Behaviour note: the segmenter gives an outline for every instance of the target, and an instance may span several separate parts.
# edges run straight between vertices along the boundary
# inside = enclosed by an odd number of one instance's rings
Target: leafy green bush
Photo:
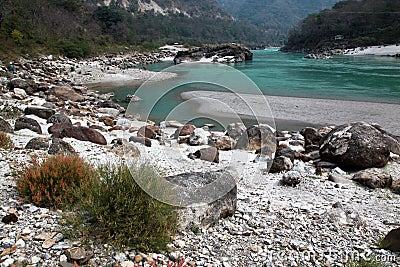
[[[177,225],[177,213],[174,207],[168,205],[160,202],[145,193],[136,182],[135,178],[146,179],[150,179],[158,175],[154,168],[148,165],[144,165],[134,168],[132,175],[126,164],[121,164],[117,166],[106,165],[99,168],[99,175],[101,179],[96,179],[83,199],[81,209],[85,211],[84,216],[88,215],[92,218],[97,230],[106,238],[108,238],[117,246],[125,246],[134,247],[143,251],[156,250],[161,250],[165,248],[171,237],[176,231]]]
[[[11,149],[15,146],[14,145],[12,141],[8,135],[2,132],[0,132],[0,148],[7,149]]]
[[[91,185],[95,173],[93,168],[81,158],[75,155],[58,155],[46,159],[41,163],[34,157],[32,165],[26,166],[21,172],[17,180],[17,188],[21,196],[25,198],[33,204],[44,207],[65,208],[69,208],[76,204],[81,196],[81,192],[85,191],[84,189]]]

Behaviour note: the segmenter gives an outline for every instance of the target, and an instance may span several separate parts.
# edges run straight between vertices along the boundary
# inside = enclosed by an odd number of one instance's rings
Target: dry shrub
[[[95,174],[94,169],[81,158],[75,155],[55,155],[57,156],[47,158],[41,164],[35,157],[31,165],[24,167],[17,180],[17,188],[21,196],[30,202],[38,206],[54,208],[69,208],[76,204],[85,188],[90,187]]]

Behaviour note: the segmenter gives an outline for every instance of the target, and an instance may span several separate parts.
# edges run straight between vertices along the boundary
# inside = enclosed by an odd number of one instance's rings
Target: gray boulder
[[[361,122],[342,125],[333,130],[322,139],[320,143],[320,154],[322,160],[337,163],[342,169],[351,169],[355,170],[360,169],[364,169],[374,167],[382,167],[386,165],[389,160],[390,150],[387,140],[387,136],[371,125]]]
[[[128,142],[127,140],[123,139],[119,138],[121,139],[116,139],[112,141],[113,145],[111,151],[117,155],[117,156],[125,158],[135,158],[140,157],[140,150],[133,144]]]
[[[193,173],[186,173],[174,176],[165,177],[171,183],[181,187],[182,195],[186,197],[182,199],[183,203],[177,203],[181,206],[185,206],[187,207],[180,210],[180,227],[185,230],[189,230],[198,229],[204,227],[208,227],[217,224],[219,219],[225,218],[229,216],[233,216],[236,209],[237,201],[237,189],[235,177],[234,177],[228,172],[197,172]],[[212,185],[211,192],[205,188],[203,188]],[[217,200],[214,200],[219,193],[222,193]]]
[[[208,148],[203,148],[199,150],[192,154],[189,154],[189,158],[198,158],[202,160],[212,162],[219,163],[219,152],[217,148],[213,147],[206,147]]]
[[[63,154],[69,155],[77,153],[75,151],[75,150],[70,144],[63,140],[58,138],[53,138],[53,139],[48,151],[48,154],[52,155]]]
[[[40,137],[37,137],[33,138],[26,144],[25,149],[42,150],[48,150],[50,145],[49,143],[49,139]]]
[[[21,117],[17,119],[15,123],[14,130],[17,131],[23,129],[28,129],[39,134],[42,134],[42,130],[38,122],[35,120],[31,118],[25,117]]]
[[[288,172],[283,174],[282,178],[280,181],[281,185],[287,186],[291,186],[295,187],[296,186],[302,182],[303,178],[300,172],[296,171],[290,171]]]
[[[58,124],[63,123],[67,123],[71,125],[72,125],[72,123],[70,119],[63,113],[58,113],[51,116],[47,119],[47,123]]]
[[[246,126],[242,123],[232,123],[228,125],[226,131],[227,131],[227,135],[236,140],[246,131]]]

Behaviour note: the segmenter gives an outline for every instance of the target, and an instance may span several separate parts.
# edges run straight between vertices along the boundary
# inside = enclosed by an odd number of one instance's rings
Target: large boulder
[[[35,120],[31,118],[25,117],[21,117],[17,119],[15,123],[14,130],[17,131],[23,129],[28,129],[39,134],[42,134],[42,130],[38,122]]]
[[[192,158],[198,158],[202,160],[212,162],[219,163],[219,152],[217,148],[213,147],[206,147],[208,148],[203,148],[199,150],[198,150],[192,154],[189,154],[189,157]]]
[[[0,132],[14,133],[13,132],[14,130],[13,129],[9,123],[5,120],[2,118],[0,118]]]
[[[62,154],[71,155],[76,153],[74,149],[69,143],[58,138],[53,138],[52,142],[50,145],[48,152],[48,154],[53,155]]]
[[[62,100],[66,100],[65,101],[69,100],[75,102],[80,102],[85,100],[85,97],[78,93],[73,89],[71,87],[65,86],[57,86],[53,88],[53,92],[55,96]]]
[[[117,155],[117,156],[125,158],[135,158],[140,157],[140,151],[134,144],[130,143],[126,140],[122,139],[116,139],[111,142],[112,144],[113,142],[113,146],[111,150],[111,151]]]
[[[174,134],[174,138],[178,138],[180,136],[185,136],[192,135],[194,132],[196,128],[196,126],[191,124],[185,124],[184,126],[180,127],[176,130]]]
[[[341,168],[348,169],[364,169],[374,167],[382,167],[386,165],[389,160],[390,150],[387,140],[387,135],[381,132],[371,125],[361,122],[342,125],[334,129],[321,140],[320,145],[320,154],[322,160],[333,162],[338,164]]]
[[[154,139],[159,135],[161,134],[161,130],[156,126],[148,125],[142,127],[138,130],[137,135],[139,137],[143,137],[147,138]]]
[[[48,133],[53,135],[53,137],[60,137],[61,133],[64,129],[69,128],[73,126],[72,123],[66,122],[64,123],[58,123],[53,125],[48,128]]]
[[[242,123],[232,123],[228,125],[226,131],[227,131],[227,135],[236,140],[246,131],[246,126]]]
[[[274,133],[268,125],[259,125],[253,126],[248,128],[241,136],[238,140],[235,149],[251,150],[255,150],[260,152],[261,154],[271,156],[276,150],[276,142]]]
[[[29,106],[27,107],[26,107],[24,111],[25,115],[34,115],[40,118],[48,120],[46,119],[48,119],[55,114],[55,112],[54,110],[42,107]]]
[[[12,80],[11,78],[9,85],[11,90],[13,90],[17,88],[22,89],[28,94],[30,95],[35,92],[38,88],[38,85],[32,80],[25,79],[19,78],[13,78]]]
[[[71,125],[72,125],[72,123],[70,119],[63,113],[58,113],[51,116],[47,119],[47,123],[58,124],[63,123],[67,123]]]
[[[390,231],[384,238],[381,243],[382,248],[389,250],[393,252],[400,252],[400,228],[398,228]]]
[[[25,149],[42,150],[48,150],[49,148],[49,139],[40,137],[36,137],[34,138],[33,138],[26,144]]]
[[[192,173],[186,173],[174,176],[165,177],[171,183],[180,186],[182,193],[186,197],[179,200],[183,202],[178,205],[187,207],[180,210],[180,227],[185,230],[189,230],[198,229],[204,227],[208,227],[218,223],[218,220],[229,216],[233,216],[236,209],[237,201],[237,189],[235,177],[233,177],[229,172],[196,172]],[[208,191],[202,188],[211,185],[213,192]],[[216,200],[212,201],[220,191],[222,195]]]
[[[222,136],[218,138],[215,143],[215,147],[220,150],[230,150],[234,148],[236,144],[236,142],[232,137],[228,136]]]
[[[275,173],[292,170],[291,169],[293,168],[293,163],[290,159],[290,158],[283,156],[276,156],[274,159],[270,169],[269,172],[274,173]]]
[[[391,175],[386,173],[379,169],[373,168],[374,169],[369,169],[360,171],[353,175],[352,181],[353,180],[359,183],[372,189],[379,188],[387,188],[391,187],[392,183],[392,179]]]
[[[87,141],[98,144],[102,145],[106,145],[108,143],[107,142],[104,136],[96,130],[81,126],[74,126],[63,129],[61,132],[60,135],[61,138],[67,137],[76,139],[82,141]]]
[[[194,146],[201,145],[207,145],[208,143],[208,138],[210,134],[210,133],[201,128],[196,128],[193,133],[189,136],[188,142],[189,144]]]

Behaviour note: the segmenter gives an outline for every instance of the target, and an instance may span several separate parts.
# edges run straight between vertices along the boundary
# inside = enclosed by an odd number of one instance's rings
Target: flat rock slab
[[[170,176],[166,178],[169,182],[178,186],[181,188],[181,206],[187,206],[180,211],[180,225],[182,229],[190,229],[204,227],[208,227],[217,223],[220,218],[224,218],[233,215],[236,209],[237,201],[237,189],[235,177],[228,172],[218,172],[200,172],[186,173],[174,176]]]

